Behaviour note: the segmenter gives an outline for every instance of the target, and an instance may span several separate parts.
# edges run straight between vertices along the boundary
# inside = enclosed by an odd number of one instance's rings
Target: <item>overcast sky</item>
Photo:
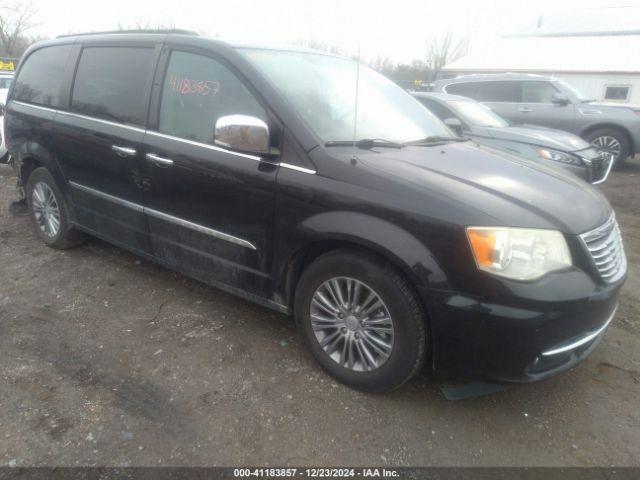
[[[450,31],[456,35],[469,37],[473,46],[485,44],[496,37],[533,24],[541,13],[605,6],[640,5],[640,0],[493,0],[386,0],[382,1],[346,0],[225,0],[174,0],[170,1],[152,0],[35,0],[38,26],[30,33],[50,37],[63,33],[117,29],[119,24],[123,26],[170,24],[178,28],[195,30],[208,35],[249,42],[278,44],[311,39],[339,46],[347,53],[356,52],[360,46],[363,57],[387,56],[398,62],[423,57],[429,40]]]

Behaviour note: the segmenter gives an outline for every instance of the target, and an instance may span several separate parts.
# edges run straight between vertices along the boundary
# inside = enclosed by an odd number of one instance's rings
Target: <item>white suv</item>
[[[14,77],[13,73],[10,74],[6,73],[2,73],[0,76],[0,104],[5,105],[9,87]],[[5,144],[4,133],[4,114],[3,109],[0,112],[0,163],[7,163],[8,159],[8,154],[7,149]]]

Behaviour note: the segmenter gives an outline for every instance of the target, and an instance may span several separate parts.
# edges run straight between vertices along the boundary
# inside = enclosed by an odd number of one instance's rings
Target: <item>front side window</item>
[[[559,91],[549,82],[543,81],[524,81],[522,92],[523,97],[522,101],[525,103],[553,103],[553,95]]]
[[[266,121],[266,113],[264,109],[242,82],[226,67],[219,62],[209,57],[185,52],[174,51],[171,56],[164,80],[159,121],[159,131],[171,135],[204,143],[213,143],[213,134],[216,121],[222,116],[237,114],[253,116]]]
[[[487,81],[487,82],[478,82],[477,98],[475,99],[482,102],[496,102],[519,103],[521,100],[521,82],[515,81]]]
[[[72,45],[62,45],[42,48],[35,51],[28,56],[20,70],[12,95],[15,100],[45,106],[60,107],[60,93],[65,69]]]
[[[395,142],[413,141],[433,136],[451,137],[451,133],[448,128],[413,97],[394,83],[376,72],[349,59],[322,54],[272,50],[242,49],[242,53],[256,66],[301,116],[318,137],[325,142],[338,142],[365,139],[382,139]]]
[[[604,100],[622,101],[626,101],[628,100],[631,87],[629,86],[606,86],[605,91]]]
[[[153,48],[107,47],[90,47],[83,49],[77,69],[73,90],[71,107],[72,111],[94,117],[127,124],[145,125],[147,100],[144,94],[147,80],[152,67]]]

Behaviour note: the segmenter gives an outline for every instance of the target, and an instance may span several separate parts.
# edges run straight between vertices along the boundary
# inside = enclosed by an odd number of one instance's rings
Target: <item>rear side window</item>
[[[476,94],[477,84],[473,83],[456,83],[449,85],[445,89],[447,93],[452,94],[463,96],[476,99]]]
[[[215,123],[222,116],[236,114],[254,116],[266,121],[266,111],[240,80],[226,66],[211,58],[186,52],[174,51],[171,56],[164,80],[159,122],[159,131],[167,134],[204,143],[212,143]]]
[[[71,51],[72,45],[61,45],[48,47],[37,50],[28,56],[20,70],[12,95],[15,100],[45,106],[60,107],[60,94],[66,63]]]
[[[523,84],[523,103],[552,103],[553,94],[559,92],[550,82],[542,81],[525,81]]]
[[[476,100],[487,102],[507,102],[516,103],[521,102],[521,82],[513,81],[491,81],[487,82],[479,82]]]
[[[145,124],[147,100],[145,93],[146,84],[152,67],[153,48],[107,47],[90,47],[83,49],[77,69],[73,90],[71,106],[72,111],[94,117],[127,124],[141,125]]]

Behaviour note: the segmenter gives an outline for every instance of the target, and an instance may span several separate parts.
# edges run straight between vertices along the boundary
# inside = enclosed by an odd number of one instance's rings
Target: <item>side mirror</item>
[[[266,123],[262,120],[256,117],[244,115],[228,115],[221,117],[216,121],[214,131],[214,144],[222,147],[247,153],[260,154],[269,154],[269,129]]]
[[[463,129],[463,124],[458,118],[452,117],[444,120],[445,125],[446,125],[458,135],[462,135]]]
[[[562,106],[566,105],[570,103],[570,101],[566,94],[561,92],[554,92],[552,96],[552,102],[553,104]]]

